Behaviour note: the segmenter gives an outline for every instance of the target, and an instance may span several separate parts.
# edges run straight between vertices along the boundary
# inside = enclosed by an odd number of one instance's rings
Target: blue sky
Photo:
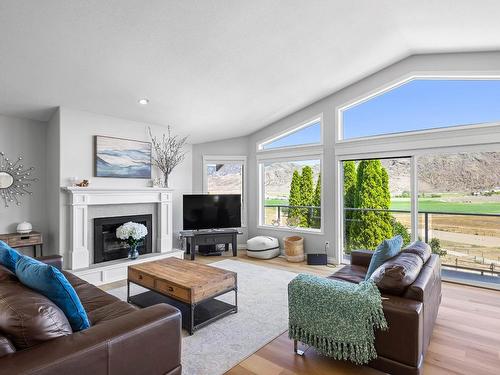
[[[469,124],[500,121],[500,80],[415,80],[345,111],[343,117],[345,139],[357,137],[406,131],[419,130]]]
[[[305,144],[318,143],[321,138],[321,132],[320,123],[316,123],[309,126],[287,136],[265,145],[264,145],[263,149],[270,149],[274,148]]]
[[[500,80],[429,80],[422,79],[411,81],[399,87],[378,96],[345,111],[343,115],[344,133],[344,139],[367,136],[444,127],[500,121]],[[264,146],[264,149],[314,143],[319,142],[321,132],[319,122]]]

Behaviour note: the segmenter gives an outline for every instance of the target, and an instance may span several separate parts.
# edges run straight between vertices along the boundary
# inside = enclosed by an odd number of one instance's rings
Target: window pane
[[[413,131],[462,125],[495,122],[500,121],[500,80],[441,80],[419,79],[407,83],[343,111],[343,138],[347,139],[409,131]]]
[[[399,234],[403,236],[404,246],[411,241],[411,221],[410,158],[395,158],[393,159],[382,159],[347,161],[343,162],[344,220],[344,253],[348,254],[354,249],[366,249],[373,250],[384,240]]]
[[[243,164],[233,163],[217,164],[207,164],[207,192],[210,194],[239,194],[243,195]]]
[[[293,228],[298,227],[316,229],[321,229],[321,183],[320,172],[321,168],[319,160],[308,160],[306,161],[293,161],[269,163],[264,163],[264,192],[265,198],[263,224],[284,227],[289,227]]]
[[[262,149],[271,149],[283,147],[298,146],[300,145],[317,144],[321,142],[321,124],[319,120],[310,125],[294,132],[272,141],[262,144]]]
[[[480,277],[479,273],[469,272],[473,270],[493,271],[490,277],[500,270],[500,152],[484,152],[478,153],[432,154],[418,158],[419,206],[419,236],[431,244],[434,253],[440,254],[442,265],[447,266],[447,272],[468,271],[464,275],[468,278]],[[499,283],[498,277],[494,276]]]

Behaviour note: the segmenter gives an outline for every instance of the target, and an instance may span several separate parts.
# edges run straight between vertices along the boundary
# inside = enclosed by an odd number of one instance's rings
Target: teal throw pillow
[[[18,278],[23,284],[45,296],[57,305],[65,314],[74,332],[78,331],[91,327],[85,310],[75,290],[63,274],[59,270],[52,266],[48,265],[26,256],[22,256],[17,263],[15,272]]]
[[[374,271],[386,261],[399,253],[401,249],[403,242],[402,236],[398,235],[392,238],[384,240],[376,249],[373,254],[364,280],[368,280]]]
[[[21,257],[22,255],[20,253],[9,246],[4,242],[0,240],[0,264],[2,265],[11,271],[15,273],[15,267],[17,262]]]

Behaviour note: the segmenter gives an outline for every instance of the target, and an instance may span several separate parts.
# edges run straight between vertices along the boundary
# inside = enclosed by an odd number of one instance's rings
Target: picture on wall
[[[151,143],[119,138],[103,136],[95,136],[95,177],[137,178],[151,179]]]

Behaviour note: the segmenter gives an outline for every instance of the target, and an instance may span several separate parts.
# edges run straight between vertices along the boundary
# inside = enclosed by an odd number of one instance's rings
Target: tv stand
[[[186,254],[190,255],[191,260],[195,260],[196,246],[203,245],[212,245],[225,244],[225,251],[229,251],[229,243],[231,245],[233,256],[237,256],[237,240],[238,230],[234,229],[209,229],[207,230],[188,230],[180,232],[181,238],[186,239]]]

